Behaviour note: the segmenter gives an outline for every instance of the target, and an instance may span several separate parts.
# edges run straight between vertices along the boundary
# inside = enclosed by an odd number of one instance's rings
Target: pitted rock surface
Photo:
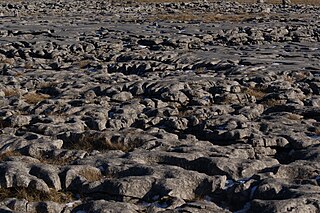
[[[273,4],[267,0],[249,4],[230,1],[166,1],[158,0],[106,1],[94,0],[90,1],[66,0],[20,1],[0,1],[0,212],[40,212],[65,213],[108,212],[112,213],[161,212],[320,212],[320,206],[320,147],[320,7],[316,5],[297,4],[298,0],[283,1]]]

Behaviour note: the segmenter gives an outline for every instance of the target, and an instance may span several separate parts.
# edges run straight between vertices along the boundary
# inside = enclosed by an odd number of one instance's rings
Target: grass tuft
[[[79,67],[82,69],[87,68],[90,64],[91,63],[90,60],[81,60],[79,63]]]
[[[0,188],[0,200],[3,200],[7,198],[11,198],[24,199],[30,202],[51,201],[59,203],[65,203],[69,202],[73,200],[73,195],[69,192],[60,192],[53,189],[51,189],[48,193],[40,191],[33,189],[22,187],[13,187],[9,188]]]
[[[17,89],[11,88],[7,88],[9,89],[4,89],[3,91],[5,95],[5,97],[19,96],[20,94],[19,90]]]
[[[127,1],[119,0],[123,2],[142,3],[176,3],[189,2],[193,2],[193,0],[135,0]],[[319,5],[320,3],[320,1],[316,0],[292,0],[292,4],[302,4]],[[257,0],[226,0],[229,1],[243,3],[253,4],[257,2]],[[266,0],[265,2],[268,4],[281,4],[282,1],[280,0]],[[218,0],[209,0],[209,2],[218,2]]]
[[[256,97],[257,100],[260,100],[265,97],[267,93],[261,89],[253,87],[248,87],[250,88],[245,88],[244,91],[244,93],[248,94],[248,95]]]
[[[39,160],[39,161],[46,164],[57,165],[61,165],[59,166],[66,165],[70,165],[74,159],[75,158],[69,157],[65,158],[67,157],[52,156],[48,157],[47,156],[43,156],[37,159]]]
[[[31,104],[35,104],[44,100],[48,99],[50,96],[45,94],[41,94],[33,92],[29,93],[28,93],[23,96],[23,100],[24,99],[26,103]]]
[[[269,99],[265,101],[261,104],[267,105],[269,107],[279,106],[284,104],[286,102],[283,100],[273,99]]]
[[[5,161],[10,157],[13,156],[21,156],[21,153],[20,153],[16,151],[8,151],[2,154],[0,154],[0,162]]]
[[[96,150],[100,151],[109,150],[120,150],[126,152],[128,152],[141,145],[141,141],[137,139],[133,139],[133,140],[127,142],[119,141],[113,141],[106,138],[103,135],[99,136],[91,136],[84,135],[81,137],[76,141],[71,141],[71,140],[65,143],[64,144],[64,148],[69,149],[83,150],[91,152],[91,151]]]
[[[244,14],[226,14],[206,13],[194,13],[194,11],[182,11],[184,12],[173,14],[158,14],[150,18],[151,21],[160,20],[173,21],[171,20],[178,21],[200,21],[205,23],[216,22],[241,22],[249,20],[257,16],[256,14],[242,13]]]
[[[291,0],[292,4],[304,4],[315,5],[319,5],[320,3],[320,1],[316,0]],[[270,4],[280,4],[283,2],[280,0],[266,0],[265,3]],[[242,3],[255,3],[258,1],[254,0],[236,0],[237,2]],[[232,0],[228,0],[230,1]]]
[[[5,59],[0,59],[0,63],[9,64],[10,65],[14,65],[15,61],[13,58],[3,58]]]
[[[103,176],[99,170],[97,169],[84,169],[79,172],[80,177],[81,176],[84,177],[87,181],[91,182],[101,180],[101,179]]]

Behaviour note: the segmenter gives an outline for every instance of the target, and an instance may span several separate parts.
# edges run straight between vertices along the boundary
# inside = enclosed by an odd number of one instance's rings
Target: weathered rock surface
[[[320,212],[320,187],[320,35],[320,6],[296,4],[294,0],[270,4],[266,1],[249,4],[226,1],[161,1],[149,2],[137,0],[129,1],[63,1],[23,1],[0,1],[0,212],[50,212],[54,213],[117,212],[200,212]]]

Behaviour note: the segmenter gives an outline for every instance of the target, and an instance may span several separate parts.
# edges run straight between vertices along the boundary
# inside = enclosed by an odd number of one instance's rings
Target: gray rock
[[[264,212],[284,212],[290,209],[294,211],[301,212],[305,212],[303,211],[310,212],[315,212],[319,211],[319,208],[317,207],[319,198],[315,197],[314,198],[310,197],[312,198],[294,198],[286,200],[253,200],[252,204],[248,212],[254,212],[258,210]]]
[[[68,166],[62,171],[61,176],[63,176],[63,180],[62,178],[64,184],[63,188],[70,189],[79,190],[79,187],[85,182],[97,181],[102,178],[102,176],[101,171],[97,168],[87,165],[76,165],[74,166]]]
[[[134,213],[139,212],[139,207],[138,207],[133,204],[119,202],[102,200],[98,200],[94,201],[91,201],[85,204],[79,206],[74,209],[74,211],[91,211],[105,213],[121,213],[119,212],[128,213]]]
[[[26,212],[27,210],[28,201],[24,199],[20,200],[16,199],[11,199],[10,201],[10,199],[6,201],[6,206],[11,210],[19,212]]]
[[[118,101],[127,101],[133,98],[132,94],[129,92],[123,92],[116,94],[111,97],[113,99],[111,100]]]
[[[28,203],[26,208],[26,212],[34,212],[38,213],[43,212],[51,212],[49,213],[62,212],[64,210],[64,206],[63,204],[59,204],[54,202],[47,201],[45,202],[30,202]]]
[[[31,169],[30,166],[32,166],[27,164],[23,164],[20,162],[6,162],[1,164],[1,185],[6,188],[15,187],[22,187],[26,188],[28,187],[32,187],[38,191],[49,192],[49,187],[43,179],[39,178],[36,177],[30,174],[29,173]]]
[[[58,204],[51,201],[36,202],[4,197],[0,203],[1,211],[18,212],[185,212],[226,212],[251,211],[280,212],[284,211],[319,212],[319,174],[319,90],[319,46],[320,36],[317,4],[292,6],[290,1],[282,1],[280,7],[264,1],[247,4],[227,1],[165,2],[160,3],[128,1],[96,1],[84,2],[43,0],[24,2],[3,2],[0,8],[1,23],[0,62],[0,182],[2,191],[26,188],[41,193],[56,191],[71,193],[79,200]]]
[[[13,115],[9,117],[4,120],[4,123],[9,126],[12,127],[20,127],[26,125],[28,125],[29,124],[31,120],[31,116],[17,115]]]

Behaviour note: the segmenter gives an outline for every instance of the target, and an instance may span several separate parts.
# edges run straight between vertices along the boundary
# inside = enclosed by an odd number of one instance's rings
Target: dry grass
[[[241,22],[246,21],[253,18],[257,16],[256,14],[252,14],[245,13],[241,14],[205,14],[203,17],[203,21],[206,22],[211,22],[215,21],[220,22]],[[262,13],[261,15],[263,15]]]
[[[319,5],[320,3],[320,1],[318,0],[291,0],[292,4],[302,4]],[[283,2],[280,0],[266,0],[265,2],[269,4],[280,4]],[[237,0],[237,2],[242,3],[255,3],[258,1],[254,0]],[[227,0],[230,1],[232,0]]]
[[[131,2],[142,3],[172,3],[187,2],[193,2],[190,0],[134,0]]]
[[[70,165],[71,163],[71,162],[75,159],[70,157],[66,158],[60,157],[59,156],[47,157],[46,156],[38,158],[39,161],[46,164],[57,165]]]
[[[50,87],[54,87],[58,86],[58,85],[60,82],[43,82],[39,84],[39,89],[50,88]],[[58,81],[58,79],[56,80]]]
[[[132,150],[140,145],[140,141],[138,140],[132,141],[126,144],[125,144],[121,142],[113,142],[109,140],[104,137],[86,136],[85,135],[77,141],[69,141],[68,143],[64,143],[64,148],[69,149],[85,150],[90,152],[94,150],[104,151],[105,150],[120,150],[126,152],[128,152]]]
[[[45,156],[40,156],[42,157],[35,157],[36,158],[41,162],[46,164],[59,165],[67,165],[71,164],[71,160],[72,161],[75,159],[70,157],[69,158],[65,158],[58,156],[49,157]],[[2,161],[6,161],[9,157],[16,156],[21,156],[23,155],[19,152],[15,151],[8,151],[0,155],[0,162]],[[31,156],[33,157],[35,156]]]
[[[35,104],[44,100],[48,99],[50,96],[45,94],[41,94],[33,92],[29,93],[28,93],[23,96],[23,100],[24,99],[26,103],[31,104]]]
[[[193,71],[197,74],[201,74],[206,72],[207,70],[208,69],[204,67],[200,67],[198,68],[197,68]]]
[[[73,200],[73,197],[71,193],[67,192],[60,192],[52,189],[48,193],[40,191],[33,189],[21,187],[14,187],[10,188],[0,188],[0,200],[3,200],[7,198],[10,198],[25,199],[30,202],[51,201],[59,203],[65,203],[69,202]]]
[[[257,97],[255,98],[258,100],[260,100],[265,97],[267,93],[265,92],[264,91],[264,90],[259,88],[249,87],[250,88],[245,88],[243,92],[251,96]]]
[[[78,65],[79,67],[79,68],[83,69],[89,66],[91,62],[89,61],[91,60],[81,60]]]
[[[3,58],[5,59],[0,59],[0,63],[2,63],[12,65],[16,62],[15,61],[13,58]]]
[[[188,2],[193,2],[193,0],[133,0],[130,2],[139,3],[171,3]],[[320,5],[320,1],[318,0],[292,0],[292,3],[295,4],[305,4],[316,5]],[[255,3],[258,1],[256,0],[225,0],[228,1],[232,1],[232,2],[236,1],[240,3]],[[271,4],[281,4],[282,1],[280,0],[266,0],[266,3]],[[217,2],[217,0],[209,0],[209,2]]]
[[[72,161],[76,159],[71,157],[66,158],[59,156],[39,156],[41,157],[30,156],[37,159],[41,162],[46,164],[59,165],[67,165],[71,164]],[[0,154],[0,162],[2,161],[6,161],[9,157],[16,156],[22,156],[22,154],[20,152],[16,151],[7,151],[7,152]]]
[[[32,69],[33,67],[33,62],[29,62],[31,61],[27,62],[26,61],[24,68],[27,69]]]
[[[262,104],[270,107],[279,106],[285,104],[285,100],[270,99],[267,99],[269,100],[263,102]]]
[[[91,182],[101,180],[101,179],[103,176],[99,170],[93,169],[84,169],[79,172],[80,177],[81,176],[84,177],[87,181]]]
[[[19,96],[20,94],[19,89],[9,88],[5,89],[2,91],[5,93],[5,97]]]
[[[273,14],[263,12],[255,13],[244,13],[230,14],[226,14],[207,12],[206,13],[189,10],[187,11],[181,11],[173,14],[163,13],[156,14],[149,17],[148,20],[151,21],[163,20],[168,21],[182,21],[189,22],[191,21],[207,23],[218,22],[229,22],[234,23],[247,22],[257,18],[279,19],[284,18],[288,16],[288,14],[280,13],[271,13]],[[304,19],[308,17],[308,14],[290,14],[290,18],[300,19]]]
[[[300,70],[300,71],[293,72],[292,75],[293,76],[287,76],[292,79],[294,80],[292,81],[302,81],[308,77],[309,75],[305,72]]]
[[[18,72],[13,76],[18,77],[20,77],[24,75],[24,73],[22,72]]]
[[[4,161],[10,157],[13,156],[21,156],[21,153],[20,153],[16,151],[8,151],[2,154],[0,154],[0,162]]]
[[[146,3],[170,3],[193,2],[193,0],[129,0],[131,1],[125,0],[114,0],[114,2],[123,2],[128,4],[129,3],[139,3],[137,4]],[[295,4],[305,4],[316,5],[320,5],[320,1],[318,0],[292,0],[292,3]],[[228,1],[232,1],[232,2],[236,1],[240,3],[255,3],[258,1],[254,0],[225,0]],[[266,0],[266,3],[271,4],[281,4],[281,0]],[[22,2],[25,0],[9,0],[11,1],[4,0],[0,0],[0,2],[7,2],[5,3],[12,2]],[[219,0],[207,0],[210,2],[216,2]]]
[[[226,14],[206,13],[195,13],[191,11],[182,11],[181,13],[171,14],[158,14],[150,18],[150,21],[160,20],[164,20],[171,21],[171,20],[178,21],[200,21],[205,23],[216,22],[242,22],[247,21],[257,16],[257,14],[251,14],[247,13],[239,14]],[[262,13],[258,15],[266,15]]]

